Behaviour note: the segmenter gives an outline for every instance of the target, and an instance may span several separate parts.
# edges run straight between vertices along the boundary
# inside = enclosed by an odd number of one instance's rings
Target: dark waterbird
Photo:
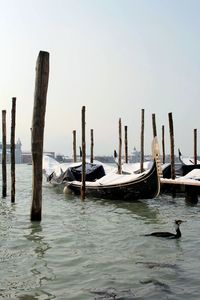
[[[144,235],[147,236],[151,236],[162,237],[172,239],[178,239],[182,236],[181,235],[180,227],[179,227],[181,223],[185,222],[186,221],[179,220],[175,220],[175,227],[176,233],[164,232],[155,232],[148,234]]]

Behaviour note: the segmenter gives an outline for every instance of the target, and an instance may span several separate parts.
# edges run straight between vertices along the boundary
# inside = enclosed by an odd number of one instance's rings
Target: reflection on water
[[[32,242],[33,244],[33,250],[35,253],[37,259],[33,262],[30,272],[32,273],[32,277],[37,278],[37,285],[40,289],[44,284],[46,282],[55,280],[55,276],[52,269],[48,267],[48,263],[45,257],[46,252],[51,248],[43,235],[42,228],[41,224],[38,222],[32,222],[30,226],[28,228],[30,232],[29,234],[25,235],[24,235],[27,239],[27,240]],[[55,299],[55,296],[50,293],[47,292],[42,289],[42,294],[48,297],[47,299]],[[26,297],[29,295],[26,295],[22,297]],[[34,297],[33,297],[33,299],[39,299]],[[30,294],[30,300],[32,296]],[[19,298],[22,299],[27,299],[25,298]],[[39,295],[41,292],[37,294]]]
[[[136,215],[143,218],[149,219],[150,223],[151,221],[156,222],[157,216],[159,213],[158,209],[150,207],[147,201],[143,200],[135,202],[127,201],[109,200],[105,199],[95,198],[91,200],[90,198],[86,198],[84,202],[80,201],[79,205],[81,205],[84,211],[84,207],[85,203],[94,203],[94,202],[98,205],[107,206],[112,207],[113,211],[120,213],[120,208],[122,213],[126,212],[125,211],[125,210],[130,212],[131,214]],[[68,194],[64,194],[65,199],[68,201],[72,200],[72,201],[76,198],[77,201],[79,198],[74,196],[74,195],[70,193]],[[56,187],[53,189],[53,193],[58,194],[62,194],[63,197],[63,189],[61,189]]]
[[[46,295],[46,299],[55,299],[55,296],[42,289],[41,289],[45,282],[50,281],[55,279],[52,269],[48,267],[48,263],[45,258],[45,254],[50,248],[50,247],[42,232],[42,227],[40,223],[32,223],[25,221],[22,215],[17,215],[17,208],[12,205],[5,202],[1,202],[0,209],[1,218],[0,225],[0,235],[1,239],[0,258],[1,265],[0,274],[0,298],[38,299],[39,295]],[[25,289],[28,292],[24,294]],[[33,294],[32,288],[35,292]]]
[[[34,247],[35,254],[36,254],[38,258],[44,258],[44,255],[47,250],[51,248],[50,247],[47,242],[46,243],[43,235],[42,232],[42,227],[40,223],[38,222],[32,222],[30,227],[27,229],[30,229],[30,234],[26,235],[24,235],[28,240],[34,242],[35,244],[35,249]]]
[[[13,207],[10,203],[10,199],[0,199],[0,264],[0,299],[20,299],[33,300],[60,299],[79,300],[102,299],[174,299],[199,299],[200,269],[200,256],[199,252],[200,244],[199,234],[200,228],[199,216],[200,208],[199,203],[194,206],[188,206],[183,198],[175,198],[165,196],[150,200],[140,201],[134,203],[96,199],[87,199],[83,203],[78,197],[71,195],[65,195],[60,191],[45,186],[43,190],[43,219],[41,223],[31,223],[29,219],[31,199],[31,166],[18,166],[16,203]],[[166,231],[173,231],[173,221],[179,218],[188,221],[181,226],[182,237],[179,241],[161,239],[153,237],[144,237],[145,233],[159,230]]]
[[[129,213],[136,216],[148,219],[156,220],[158,214],[158,210],[155,209],[150,207],[147,203],[148,202],[142,201],[133,202],[125,201],[123,202],[111,200],[97,199],[98,205],[99,205],[112,207],[114,212],[121,213]]]
[[[91,293],[95,295],[95,299],[97,300],[110,299],[136,299],[135,296],[135,292],[131,289],[124,289],[120,290],[115,288],[106,288],[104,289],[95,289],[90,291]]]

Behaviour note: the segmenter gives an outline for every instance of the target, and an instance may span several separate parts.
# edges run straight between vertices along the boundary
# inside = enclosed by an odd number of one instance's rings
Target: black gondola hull
[[[150,199],[155,197],[159,194],[160,186],[160,181],[157,170],[156,163],[155,161],[152,167],[148,173],[142,175],[136,179],[132,180],[132,181],[119,184],[107,185],[101,185],[97,184],[91,185],[86,183],[86,196],[90,196],[100,198],[106,199],[123,200],[130,200],[132,201],[140,199]],[[79,195],[80,191],[81,183],[73,182],[68,182],[67,187],[74,193]]]

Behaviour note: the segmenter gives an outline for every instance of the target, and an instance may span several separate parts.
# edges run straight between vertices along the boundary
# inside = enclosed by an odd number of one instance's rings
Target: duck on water
[[[154,232],[149,234],[145,234],[145,236],[150,236],[161,237],[171,239],[179,239],[181,237],[180,224],[184,222],[187,222],[185,221],[179,220],[175,220],[174,225],[175,223],[175,227],[176,233],[164,232]]]

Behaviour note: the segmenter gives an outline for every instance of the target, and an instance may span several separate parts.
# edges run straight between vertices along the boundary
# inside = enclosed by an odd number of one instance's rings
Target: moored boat
[[[180,149],[178,149],[179,157],[178,155],[179,161],[179,162],[174,164],[175,172],[175,176],[179,178],[180,177],[184,176],[191,172],[192,170],[196,169],[200,169],[200,161],[197,160],[197,164],[194,164],[194,160],[192,158],[188,157],[183,157],[180,151]],[[171,164],[170,163],[163,165],[163,168],[162,172],[163,176],[162,177],[166,179],[171,179]]]
[[[65,163],[60,163],[51,157],[44,155],[43,158],[43,173],[45,177],[47,182],[52,185],[56,185],[56,186],[65,184],[66,182],[71,181],[77,180],[79,181],[81,180],[82,170],[82,164],[81,162]],[[116,167],[111,165],[100,163],[99,161],[94,161],[94,163],[86,162],[86,180],[90,181],[94,181],[102,177],[106,174],[111,173],[115,173],[116,169]]]
[[[150,199],[155,197],[159,194],[160,188],[160,179],[159,174],[160,170],[159,151],[158,145],[157,138],[154,138],[152,145],[153,163],[151,168],[139,174],[116,174],[110,173],[97,180],[92,182],[86,181],[85,185],[86,189],[86,196],[90,196],[99,198],[112,199],[127,200]],[[80,194],[81,186],[81,181],[72,181],[66,183],[68,189],[69,189],[76,194]]]
[[[183,176],[177,177],[174,179],[165,178],[161,178],[161,193],[170,194],[174,196],[179,195],[184,195],[187,200],[190,200],[190,202],[196,203],[198,202],[198,198],[200,195],[200,169],[194,169],[190,171],[190,172]]]
[[[178,150],[178,154],[179,160],[182,165],[194,165],[192,166],[200,165],[200,161],[198,159],[195,165],[194,158],[188,157],[184,157],[181,152],[179,148]]]
[[[178,196],[185,196],[186,199],[194,203],[198,203],[198,198],[200,195],[200,163],[198,160],[196,165],[194,164],[194,160],[188,157],[183,157],[179,149],[179,163],[175,163],[175,179],[171,179],[171,164],[166,164],[163,170],[163,175],[161,179],[161,193],[167,194],[171,194],[173,197]]]

